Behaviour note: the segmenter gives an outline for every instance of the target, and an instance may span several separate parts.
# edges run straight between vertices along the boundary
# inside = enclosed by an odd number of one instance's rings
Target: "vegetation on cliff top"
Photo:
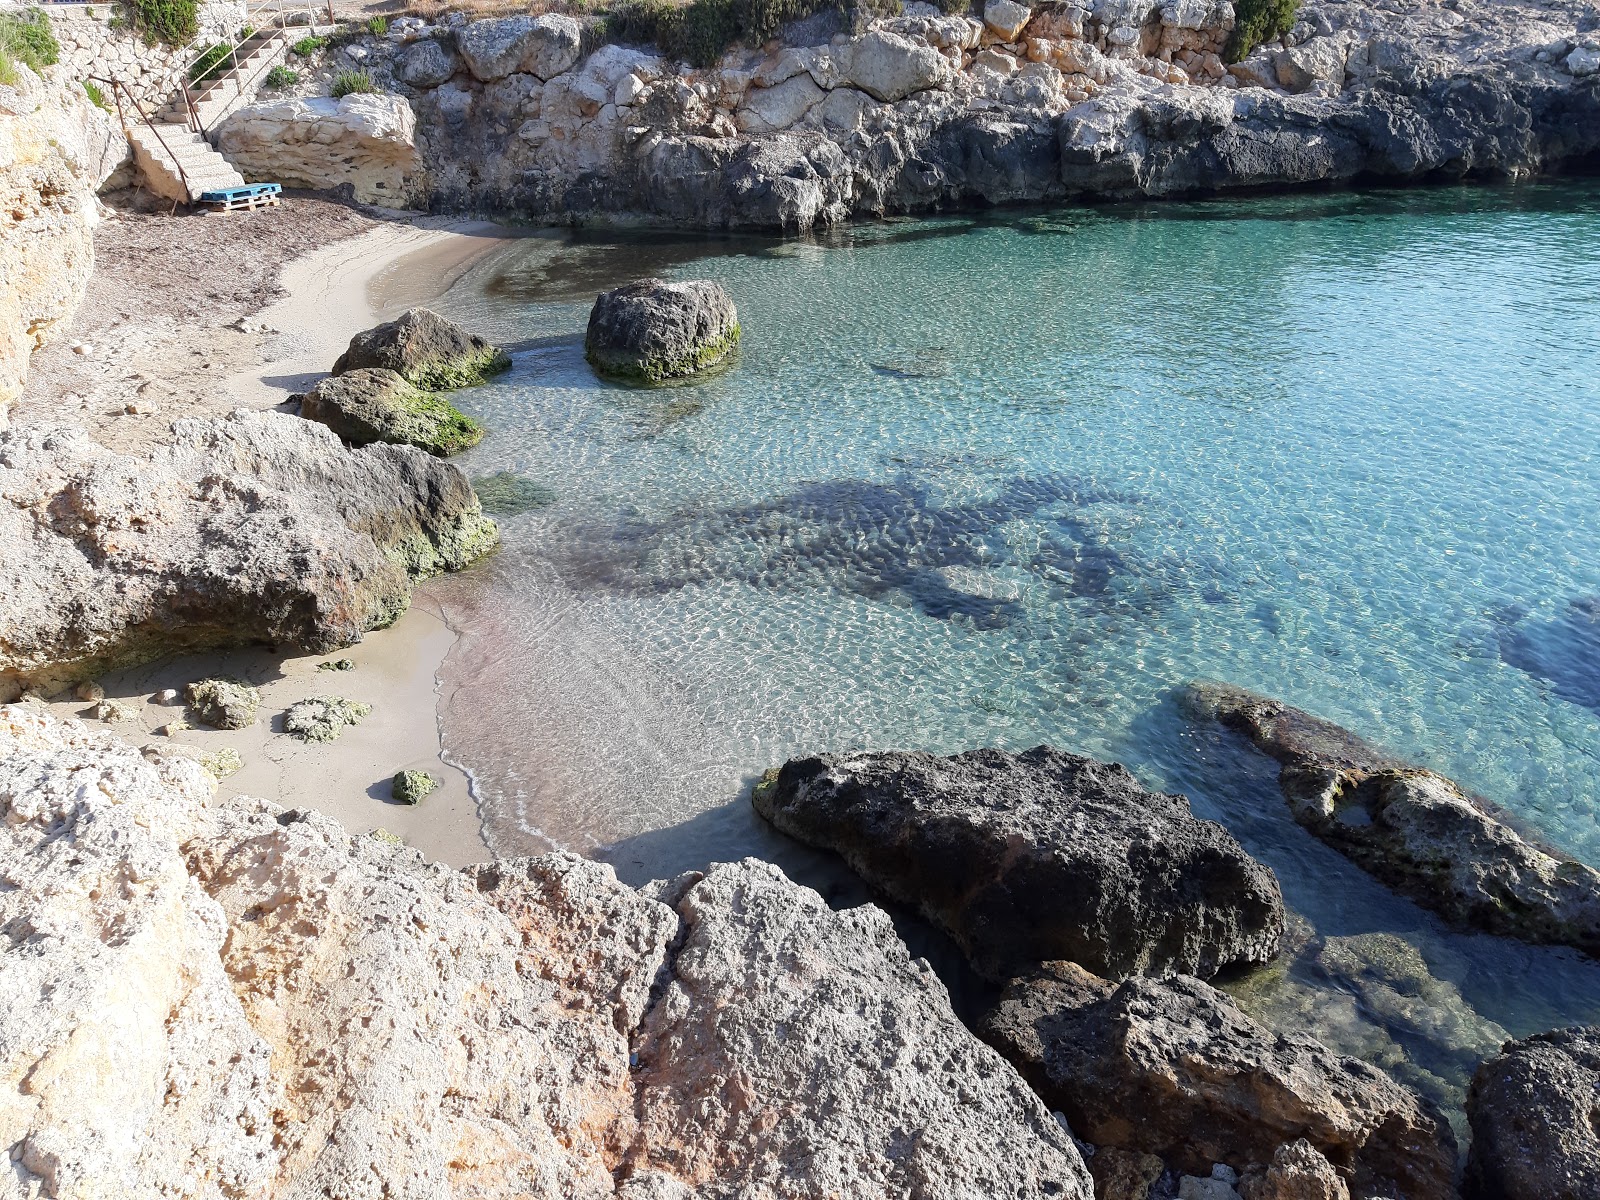
[[[51,28],[48,17],[42,9],[34,8],[19,12],[0,14],[0,83],[14,87],[17,81],[16,64],[20,62],[36,72],[58,61],[60,46]]]
[[[125,0],[134,24],[145,36],[147,42],[159,41],[172,46],[187,45],[199,34],[198,0]]]
[[[1226,61],[1232,63],[1240,61],[1261,43],[1280,37],[1294,26],[1300,0],[1235,0],[1235,26],[1224,55]]]
[[[777,34],[785,25],[829,9],[854,12],[866,16],[892,15],[902,10],[901,0],[863,0],[851,6],[836,0],[695,0],[684,6],[669,0],[620,0],[605,17],[604,40],[653,42],[663,53],[705,68],[714,64],[728,47],[740,41],[756,46]]]

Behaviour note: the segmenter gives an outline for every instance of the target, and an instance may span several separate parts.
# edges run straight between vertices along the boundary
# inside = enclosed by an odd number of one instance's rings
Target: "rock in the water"
[[[510,367],[510,360],[503,350],[427,309],[414,308],[392,321],[355,335],[346,350],[336,361],[331,372],[335,376],[365,368],[380,368],[395,372],[417,387],[433,391],[454,390],[478,384]]]
[[[1357,1197],[1405,1196],[1408,1200],[1449,1200],[1454,1196],[1455,1148],[1450,1129],[1436,1109],[1361,1060],[1336,1056],[1310,1037],[1276,1034],[1247,1016],[1229,997],[1199,980],[1180,976],[1165,980],[1132,978],[1117,987],[1061,962],[1031,978],[1014,980],[983,1024],[983,1035],[1015,1062],[1049,1104],[1065,1113],[1074,1132],[1090,1142],[1158,1156],[1178,1169],[1202,1175],[1216,1162],[1271,1162],[1282,1144],[1304,1138],[1337,1168]]]
[[[1535,942],[1570,945],[1600,957],[1600,871],[1532,844],[1492,812],[1489,805],[1440,775],[1402,762],[1328,721],[1232,685],[1205,682],[1188,685],[1181,700],[1196,720],[1213,720],[1244,735],[1281,764],[1279,784],[1298,822],[1391,887],[1455,924]]]
[[[635,382],[653,383],[697,373],[722,361],[738,346],[740,328],[732,299],[720,284],[710,281],[670,282],[647,278],[601,294],[592,308],[585,343],[587,360],[604,375]]]
[[[986,748],[944,758],[920,753],[861,753],[792,760],[754,791],[753,803],[777,827],[811,845],[837,850],[871,885],[920,911],[951,934],[978,972],[1000,981],[1029,971],[1043,961],[1066,958],[1107,977],[1178,972],[1208,976],[1231,965],[1267,962],[1277,951],[1285,920],[1278,883],[1270,870],[1250,857],[1220,825],[1193,817],[1183,797],[1146,791],[1124,767],[1040,746],[1019,755]]]
[[[1242,1200],[1350,1200],[1350,1192],[1344,1180],[1328,1160],[1303,1138],[1279,1147],[1270,1163],[1247,1172],[1239,1188]]]
[[[284,731],[305,741],[330,742],[336,739],[347,726],[354,726],[371,713],[371,705],[338,697],[312,697],[294,703],[284,713]]]
[[[448,463],[410,447],[376,445],[349,451],[329,429],[285,413],[237,413],[225,419],[176,421],[171,444],[142,455],[115,455],[79,430],[37,427],[0,433],[0,610],[7,618],[0,644],[0,699],[33,686],[47,688],[167,653],[269,641],[319,654],[360,640],[362,632],[391,623],[408,607],[413,580],[471,563],[495,546],[499,533],[482,512],[464,475]]]
[[[395,371],[382,368],[360,368],[324,378],[300,398],[300,416],[326,425],[344,440],[358,446],[379,442],[411,445],[440,456],[449,456],[479,443],[485,434],[482,426],[446,400],[413,385]]]
[[[203,724],[219,729],[236,730],[248,728],[255,723],[261,700],[259,689],[236,679],[219,677],[190,682],[185,691],[187,702],[194,717]]]
[[[415,805],[440,786],[440,781],[426,771],[411,769],[405,769],[396,773],[391,782],[391,796],[397,803]]]
[[[556,492],[548,486],[510,471],[503,471],[471,481],[485,512],[498,516],[514,515],[554,503],[557,498]]]
[[[1466,1190],[1471,1200],[1589,1200],[1600,1195],[1600,1027],[1591,1025],[1543,1033],[1506,1045],[1501,1055],[1483,1064],[1474,1079],[1466,1107],[1473,1138],[1468,1159]]]

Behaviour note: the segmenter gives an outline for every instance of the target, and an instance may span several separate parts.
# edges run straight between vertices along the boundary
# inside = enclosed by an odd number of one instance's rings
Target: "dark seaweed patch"
[[[1600,595],[1572,599],[1563,614],[1548,620],[1528,619],[1524,608],[1514,608],[1499,615],[1499,653],[1504,662],[1548,683],[1554,696],[1600,712]]]

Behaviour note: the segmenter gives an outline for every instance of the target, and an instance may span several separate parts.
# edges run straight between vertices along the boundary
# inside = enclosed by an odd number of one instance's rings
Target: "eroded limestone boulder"
[[[733,301],[721,284],[710,281],[671,282],[647,278],[601,294],[592,308],[585,342],[586,358],[601,374],[628,381],[651,383],[691,375],[722,362],[736,349],[741,333]]]
[[[837,84],[856,87],[883,102],[896,102],[916,92],[949,86],[954,72],[949,60],[928,44],[882,30],[875,30],[836,49],[834,60],[838,75]]]
[[[977,971],[999,982],[1030,971],[1044,960],[1069,959],[1110,977],[1179,972],[1209,976],[1230,965],[1267,962],[1276,952],[1286,922],[1277,880],[1218,824],[1194,818],[1184,797],[1147,791],[1125,768],[1043,746],[1018,755],[985,748],[943,758],[921,753],[858,753],[791,760],[754,791],[753,804],[764,817],[807,844],[835,850],[876,889],[919,910],[953,937]]]
[[[1600,871],[1531,843],[1491,810],[1491,806],[1433,772],[1404,763],[1336,725],[1278,701],[1226,684],[1205,682],[1188,685],[1181,700],[1192,719],[1216,722],[1243,735],[1282,765],[1278,783],[1298,822],[1388,885],[1460,927],[1480,929],[1533,942],[1569,945],[1600,956]]]
[[[1476,1073],[1467,1102],[1467,1115],[1472,1131],[1466,1191],[1471,1200],[1573,1200],[1600,1195],[1600,1127],[1595,1118],[1600,1095],[1600,1028],[1590,1026],[1551,1031],[1507,1044],[1500,1055],[1484,1063]]]
[[[413,308],[394,320],[355,335],[331,368],[334,376],[363,369],[381,369],[394,372],[419,388],[444,391],[473,386],[510,367],[510,359],[503,350],[426,308]]]
[[[300,397],[300,416],[328,426],[343,440],[358,446],[379,442],[414,446],[440,456],[449,456],[479,443],[485,434],[482,426],[443,398],[412,385],[396,371],[381,368],[360,368],[320,380],[309,392]]]
[[[395,207],[411,205],[420,165],[417,150],[415,117],[407,100],[393,94],[355,94],[337,98],[306,97],[288,98],[241,108],[226,119],[217,133],[216,147],[248,180],[279,182],[286,186],[320,190],[347,190],[358,201]]]
[[[407,607],[413,580],[464,566],[494,547],[498,536],[459,470],[412,447],[377,445],[349,451],[329,429],[288,414],[240,412],[222,420],[185,419],[173,424],[173,443],[141,455],[115,455],[77,429],[37,427],[0,433],[0,609],[7,617],[0,643],[0,694],[18,695],[25,686],[49,688],[175,651],[264,642],[322,653],[360,640],[363,631],[391,623]]]
[[[1437,1110],[1375,1068],[1357,1059],[1336,1056],[1309,1036],[1276,1034],[1247,1016],[1227,995],[1196,979],[1180,976],[1164,980],[1133,978],[1114,986],[1069,963],[1055,963],[1031,978],[1014,980],[981,1026],[982,1034],[1019,1067],[1049,1104],[1065,1113],[1075,1133],[1092,1143],[1158,1156],[1180,1171],[1205,1176],[1215,1162],[1273,1163],[1283,1145],[1303,1139],[1338,1170],[1356,1197],[1404,1196],[1409,1200],[1452,1200],[1456,1151],[1450,1128]]]
[[[536,17],[520,16],[488,19],[470,22],[458,30],[456,37],[458,49],[472,75],[483,83],[494,82],[520,70],[546,81],[570,69],[578,60],[581,42],[581,27],[573,18],[560,14],[546,14]]]

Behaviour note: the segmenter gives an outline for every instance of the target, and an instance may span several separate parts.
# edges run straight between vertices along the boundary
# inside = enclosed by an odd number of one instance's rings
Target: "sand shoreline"
[[[260,647],[173,657],[99,678],[107,697],[129,704],[136,717],[107,726],[137,744],[175,744],[210,753],[225,747],[237,750],[245,765],[219,786],[219,796],[256,795],[287,807],[309,807],[334,818],[355,834],[382,829],[399,836],[427,857],[454,866],[492,858],[467,773],[444,760],[438,724],[438,673],[456,638],[437,608],[419,592],[410,611],[393,627],[369,633],[360,644],[330,655],[285,655]],[[258,346],[234,357],[224,384],[238,407],[273,407],[326,371],[354,333],[440,295],[481,257],[515,234],[483,223],[417,221],[411,224],[387,223],[323,246],[284,265],[278,281],[285,294],[252,316],[264,335]],[[260,719],[247,730],[180,729],[168,735],[158,731],[186,717],[183,704],[160,705],[155,695],[211,675],[233,675],[259,687],[263,700]],[[316,695],[340,696],[372,705],[372,715],[329,744],[305,743],[282,732],[282,713],[293,701]],[[415,806],[396,805],[390,797],[390,778],[403,768],[422,768],[441,780],[441,788]],[[49,704],[58,715],[92,718],[94,705],[69,697]],[[349,670],[318,669],[340,659],[354,664]]]

